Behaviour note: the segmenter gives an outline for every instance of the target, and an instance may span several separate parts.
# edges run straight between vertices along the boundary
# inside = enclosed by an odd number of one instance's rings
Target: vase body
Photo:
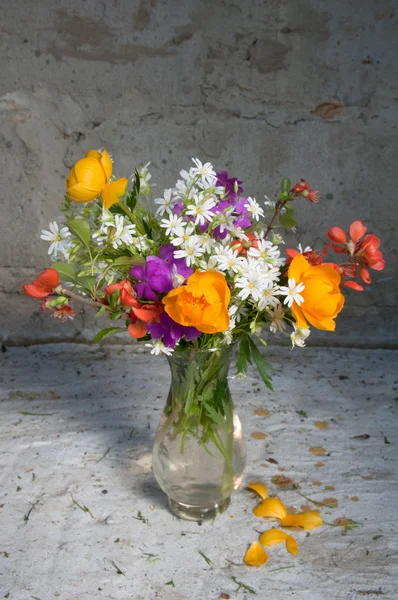
[[[168,358],[171,369],[171,386],[155,439],[153,450],[153,471],[158,484],[168,497],[170,509],[179,517],[198,521],[213,518],[227,508],[232,492],[238,488],[242,480],[246,457],[245,447],[240,420],[234,409],[228,384],[228,371],[234,347],[226,346],[221,348],[206,350],[177,350]]]

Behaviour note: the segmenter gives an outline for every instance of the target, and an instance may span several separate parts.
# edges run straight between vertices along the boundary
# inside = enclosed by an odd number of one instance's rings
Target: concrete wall
[[[391,345],[397,338],[396,294],[397,156],[397,6],[394,0],[173,0],[115,0],[111,1],[41,0],[34,2],[1,0],[0,108],[1,178],[0,320],[2,339],[9,343],[90,338],[93,318],[85,313],[66,326],[37,311],[35,302],[21,294],[21,286],[47,265],[47,244],[39,239],[40,231],[58,214],[68,168],[90,148],[105,146],[113,153],[120,175],[132,172],[135,166],[151,160],[153,176],[160,190],[174,182],[178,171],[193,155],[213,162],[217,169],[226,168],[244,180],[246,190],[258,198],[276,193],[281,176],[306,177],[324,194],[321,204],[311,206],[303,201],[297,242],[321,245],[329,225],[345,226],[360,217],[382,238],[388,269],[376,275],[372,289],[362,294],[348,293],[347,308],[336,333],[327,337],[328,342]]]

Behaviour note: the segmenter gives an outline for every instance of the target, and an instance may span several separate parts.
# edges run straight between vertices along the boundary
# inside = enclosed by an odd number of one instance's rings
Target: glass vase
[[[246,458],[245,446],[240,420],[234,409],[228,383],[228,372],[234,348],[232,345],[219,348],[202,350],[191,348],[187,350],[176,350],[168,359],[171,370],[171,386],[155,439],[153,450],[153,471],[158,484],[168,497],[170,510],[180,518],[199,521],[213,518],[228,507],[232,492],[238,488],[242,481]]]

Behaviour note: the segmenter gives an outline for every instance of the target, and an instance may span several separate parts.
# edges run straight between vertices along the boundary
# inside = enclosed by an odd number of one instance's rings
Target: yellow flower
[[[318,510],[312,510],[296,514],[284,516],[281,520],[281,524],[286,527],[293,527],[297,526],[302,528],[305,530],[311,530],[324,524]]]
[[[247,485],[247,489],[251,490],[258,494],[262,499],[264,499],[268,497],[267,489],[265,485],[260,482],[252,482]]]
[[[109,180],[112,174],[112,163],[108,153],[105,149],[101,152],[94,150],[89,150],[84,158],[78,161],[72,168],[66,183],[68,197],[73,201],[80,203],[91,202],[102,192]]]
[[[296,285],[302,283],[305,287],[300,293],[304,301],[300,305],[294,300],[291,309],[297,324],[301,328],[308,328],[308,322],[314,327],[321,330],[335,331],[335,324],[334,320],[342,309],[344,304],[344,297],[341,293],[339,288],[341,277],[339,273],[332,267],[326,264],[315,266],[311,266],[309,262],[299,253],[292,261],[289,267],[288,274],[288,279],[294,279]]]
[[[267,547],[279,544],[285,541],[288,536],[283,530],[276,528],[270,529],[266,531],[261,535],[259,540],[262,545]]]
[[[192,326],[204,333],[211,333],[222,332],[228,329],[229,323],[228,305],[230,300],[230,292],[224,275],[215,271],[202,272],[197,270],[188,279],[186,285],[171,290],[162,300],[165,305],[165,312],[176,322],[185,326]]]
[[[259,566],[267,562],[269,557],[263,547],[257,542],[253,542],[245,554],[244,561],[247,565],[252,566]]]
[[[252,510],[256,516],[282,519],[287,516],[287,511],[285,506],[279,498],[274,497],[272,498],[267,498]]]
[[[101,194],[101,202],[106,209],[108,209],[114,204],[118,202],[120,197],[125,193],[128,182],[127,178],[121,178],[106,185]]]

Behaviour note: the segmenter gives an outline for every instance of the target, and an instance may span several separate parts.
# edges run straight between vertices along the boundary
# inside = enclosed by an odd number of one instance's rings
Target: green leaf
[[[286,207],[286,211],[285,213],[280,215],[279,219],[280,225],[286,228],[292,228],[296,226],[297,225],[297,221],[294,216],[294,207],[289,205]]]
[[[89,247],[91,236],[90,228],[87,222],[81,219],[75,219],[67,222],[68,228],[82,241],[85,246],[89,249]]]
[[[291,188],[291,181],[287,178],[283,178],[281,184],[281,192],[284,194],[288,194],[288,193]]]
[[[97,312],[95,315],[95,317],[99,317],[100,316],[106,312],[107,306],[105,305],[103,305]]]
[[[266,372],[272,370],[272,367],[260,352],[255,344],[251,338],[248,338],[250,346],[251,355],[256,365],[260,375],[267,388],[268,388],[273,392],[273,388],[271,382],[271,376]]]
[[[145,232],[148,236],[151,240],[152,238],[152,229],[145,220],[146,219],[142,219],[142,224],[144,228]]]
[[[208,403],[206,401],[204,404],[206,411],[209,416],[217,425],[222,426],[226,424],[226,421],[224,415],[223,415],[214,409],[215,408]]]
[[[250,350],[249,339],[246,335],[241,342],[239,346],[239,350],[237,364],[238,373],[246,374],[247,370],[248,363],[252,364],[250,356]]]
[[[110,327],[102,330],[98,332],[94,339],[94,343],[97,343],[107,336],[112,335],[118,333],[125,332],[125,329],[118,327]]]
[[[145,259],[142,257],[120,256],[113,261],[112,266],[125,266],[140,265],[145,264]]]
[[[93,295],[94,289],[96,282],[96,277],[92,276],[81,276],[76,279],[76,284],[88,291],[91,295]]]
[[[74,268],[70,265],[66,263],[58,262],[54,262],[51,266],[58,271],[61,280],[63,281],[75,283],[76,281],[76,274]]]

